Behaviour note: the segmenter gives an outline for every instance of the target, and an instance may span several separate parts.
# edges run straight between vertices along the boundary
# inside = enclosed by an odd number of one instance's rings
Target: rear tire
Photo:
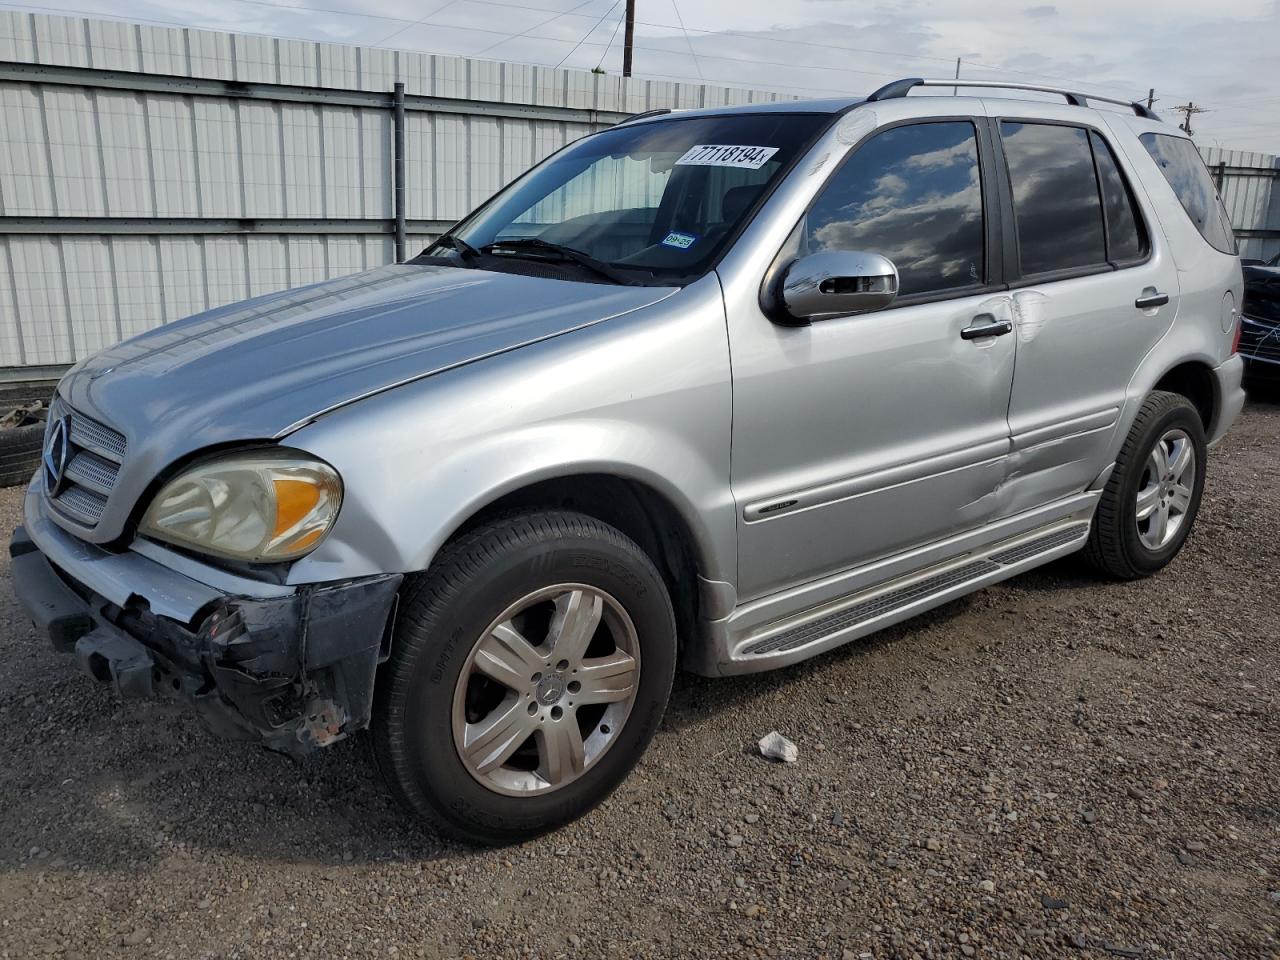
[[[1183,546],[1196,517],[1203,492],[1207,453],[1203,425],[1195,407],[1180,394],[1157,391],[1149,395],[1140,409],[1104,489],[1084,552],[1091,565],[1112,578],[1131,580],[1152,575],[1171,562]]]
[[[666,705],[676,665],[676,626],[666,585],[650,558],[618,530],[587,516],[569,512],[536,512],[485,524],[446,546],[428,571],[405,582],[390,657],[379,671],[370,732],[375,761],[392,794],[406,807],[448,835],[471,843],[504,844],[528,839],[578,818],[607,797],[635,765],[658,727]]]

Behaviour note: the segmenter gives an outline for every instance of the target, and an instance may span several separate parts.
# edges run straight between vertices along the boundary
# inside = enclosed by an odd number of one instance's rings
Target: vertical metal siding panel
[[[67,311],[75,336],[76,353],[80,356],[86,356],[113,344],[121,338],[122,329],[118,319],[112,280],[120,275],[112,269],[111,254],[106,237],[65,237],[62,242],[66,275]]]
[[[176,75],[187,75],[189,70],[184,32],[176,28],[153,26],[142,26],[139,31],[141,39],[141,58],[142,70],[149,73]]]
[[[428,54],[400,51],[399,55],[400,63],[400,76],[405,84],[406,94],[413,95],[431,95],[433,83],[433,57]]]
[[[27,363],[23,345],[19,311],[23,308],[13,283],[14,274],[10,259],[8,238],[0,234],[0,366],[14,366]]]
[[[537,66],[534,70],[533,87],[533,103],[540,105],[546,105],[557,106],[562,104],[563,96],[563,86],[560,80],[560,72],[551,68]]]
[[[50,215],[54,212],[52,188],[48,168],[45,133],[36,85],[0,83],[0,111],[4,118],[4,136],[0,138],[0,196],[3,200],[3,214],[12,216],[23,215],[29,216]]]
[[[677,106],[677,86],[674,82],[654,80],[650,82],[650,98],[651,108],[673,108]]]
[[[75,358],[69,334],[62,261],[57,241],[51,237],[11,235],[8,240],[17,300],[21,304],[20,317],[22,336],[25,347],[25,362],[34,365],[72,362]]]
[[[278,82],[290,85],[311,85],[315,83],[317,54],[316,44],[308,41],[280,39],[276,41],[279,76]]]
[[[206,269],[210,306],[214,307],[244,299],[250,295],[246,271],[247,267],[243,236],[211,236],[204,239]]]
[[[257,296],[282,290],[289,286],[285,240],[284,236],[248,236],[241,239],[247,246],[247,261],[249,265],[249,296]]]
[[[98,140],[93,121],[90,95],[85,89],[48,86],[43,91],[49,139],[49,148],[58,214],[65,216],[99,216],[103,214],[103,187],[98,159]]]
[[[142,69],[141,53],[137,41],[137,30],[134,24],[112,21],[88,20],[88,31],[92,66],[102,69],[137,71]]]
[[[284,207],[285,191],[282,181],[281,132],[278,110],[281,105],[242,100],[238,105],[243,156],[245,213],[260,217],[281,217],[287,215]]]
[[[505,89],[503,98],[505,102],[512,103],[528,104],[534,102],[535,76],[536,67],[529,65],[505,63],[503,67],[505,72],[504,81]]]
[[[235,79],[244,82],[279,83],[276,53],[276,41],[271,37],[237,34],[231,36],[235,57]]]
[[[232,38],[230,34],[191,28],[187,30],[190,49],[191,76],[218,79],[233,79],[233,61]]]
[[[348,218],[364,216],[363,201],[364,186],[362,168],[363,151],[360,136],[360,111],[356,108],[325,107],[320,114],[323,148],[323,178],[326,216]]]
[[[433,115],[420,112],[408,112],[405,119],[406,184],[405,197],[407,219],[437,219],[434,199],[436,162],[433,123]],[[384,149],[373,155],[366,149],[366,164],[375,159],[380,161],[379,168],[385,171],[390,162],[389,152]],[[387,190],[379,193],[380,204],[389,198]],[[389,206],[383,208],[383,215],[390,216],[393,211]]]
[[[503,99],[503,89],[502,64],[491,61],[471,60],[469,64],[470,70],[470,85],[469,96],[475,99],[499,102]]]
[[[330,279],[358,272],[364,269],[363,248],[363,239],[355,236],[339,235],[326,238],[327,254]]]
[[[318,77],[315,82],[322,87],[349,89],[359,87],[359,71],[357,61],[357,48],[331,43],[318,43],[319,65]]]
[[[36,53],[30,28],[31,19],[29,14],[12,11],[0,11],[0,58],[17,62],[32,62]]]
[[[200,177],[199,190],[203,216],[214,218],[243,216],[241,197],[242,188],[235,112],[230,102],[208,98],[197,98],[193,101],[197,149],[197,163]]]
[[[136,217],[153,216],[151,175],[147,146],[147,133],[141,95],[129,92],[102,90],[97,95],[102,143],[101,159],[106,179],[106,201],[111,215]]]
[[[317,237],[290,236],[286,238],[287,251],[290,268],[289,286],[294,287],[307,285],[319,282],[328,278],[326,271],[326,260],[323,242]]]
[[[315,108],[309,105],[293,104],[280,104],[280,120],[282,124],[283,154],[285,186],[285,209],[289,217],[321,217],[326,215],[324,205],[325,199],[322,183],[320,124]]]
[[[596,75],[596,109],[603,111],[615,111],[620,112],[626,110],[625,99],[622,88],[622,78],[611,75]]]
[[[397,53],[391,50],[362,47],[359,50],[359,74],[358,83],[360,89],[381,92],[388,92],[392,90],[397,79],[396,63]]]
[[[114,265],[114,281],[121,331],[125,339],[160,325],[163,315],[160,270],[155,237],[118,236],[109,238]]]
[[[441,219],[457,219],[468,211],[468,166],[465,118],[444,114],[434,115],[434,151],[437,180],[435,192],[435,217]]]
[[[534,122],[524,120],[508,119],[503,121],[503,141],[504,147],[501,158],[501,180],[504,185],[511,182],[534,164]]]
[[[91,59],[86,43],[85,21],[79,18],[38,14],[31,16],[40,63],[84,67],[105,65]],[[88,21],[91,35],[95,36],[95,46],[102,21]],[[111,24],[112,28],[119,28],[122,24]],[[137,69],[135,64],[123,69]],[[103,56],[110,56],[104,47]]]
[[[200,312],[205,309],[205,290],[204,263],[200,240],[193,237],[159,237],[158,242],[162,267],[160,274],[165,312],[160,322],[168,322]]]
[[[199,215],[197,205],[191,111],[186,99],[170,96],[147,95],[147,114],[150,126],[150,140],[157,215],[163,217],[193,217]]]
[[[384,110],[367,109],[360,112],[363,165],[362,184],[364,195],[364,216],[385,219],[391,218],[394,213],[392,163],[393,141],[393,123],[390,113]],[[409,185],[420,177],[421,160],[429,156],[424,152],[415,152],[406,146],[409,158],[406,168],[411,171],[416,165],[420,171],[407,173]],[[409,126],[408,117],[422,117],[423,114],[406,114],[406,133]]]
[[[478,116],[472,118],[469,125],[470,148],[469,191],[468,208],[457,215],[463,215],[494,194],[502,186],[500,121],[495,118]]]
[[[466,61],[458,57],[435,55],[432,58],[433,66],[431,95],[446,97],[464,98],[468,96],[466,70]]]

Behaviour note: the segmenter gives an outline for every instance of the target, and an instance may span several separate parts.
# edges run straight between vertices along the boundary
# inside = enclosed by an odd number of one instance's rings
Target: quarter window
[[[1071,126],[1003,121],[999,126],[1012,190],[1021,269],[1024,276],[1101,266],[1107,262],[1103,214],[1088,135],[1084,129]]]
[[[1147,241],[1136,203],[1119,169],[1110,147],[1097,133],[1091,131],[1090,136],[1102,194],[1106,225],[1107,256],[1110,261],[1122,263],[1139,259],[1147,252]]]
[[[1141,141],[1173,189],[1186,213],[1204,238],[1217,250],[1235,256],[1237,249],[1229,220],[1202,159],[1193,143],[1186,139],[1165,134],[1146,133],[1141,135]]]
[[[857,150],[830,179],[808,214],[802,230],[802,253],[826,251],[864,251],[887,256],[898,267],[901,296],[929,293],[982,284],[984,276],[984,232],[982,195],[975,127],[970,122],[932,122],[895,127],[877,135]]]

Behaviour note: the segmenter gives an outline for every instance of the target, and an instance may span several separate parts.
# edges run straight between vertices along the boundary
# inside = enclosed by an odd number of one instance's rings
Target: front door
[[[732,484],[739,511],[739,598],[746,601],[979,525],[994,515],[995,495],[1005,477],[1009,439],[1007,413],[1014,366],[1014,336],[962,336],[965,329],[1012,320],[1011,302],[986,254],[995,235],[982,201],[991,168],[985,129],[970,119],[950,119],[895,125],[869,137],[833,174],[793,234],[789,252],[799,255],[831,249],[879,253],[894,261],[900,273],[900,300],[886,310],[796,326],[778,325],[739,298],[728,316],[734,382]]]

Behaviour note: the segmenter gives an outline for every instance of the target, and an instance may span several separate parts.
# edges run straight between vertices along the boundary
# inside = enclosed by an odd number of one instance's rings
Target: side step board
[[[982,552],[971,553],[926,571],[917,572],[771,626],[766,635],[749,636],[733,652],[733,672],[747,672],[795,662],[907,618],[979,588],[1007,578],[1083,547],[1088,536],[1090,523],[1074,521],[994,545]]]

